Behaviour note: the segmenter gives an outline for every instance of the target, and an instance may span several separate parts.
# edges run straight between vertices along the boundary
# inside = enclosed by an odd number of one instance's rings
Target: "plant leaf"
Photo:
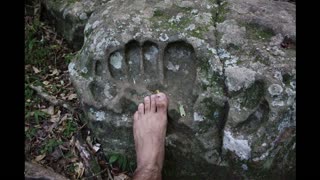
[[[125,171],[127,167],[127,163],[128,161],[126,157],[124,157],[123,160],[122,167],[121,167],[123,171]]]
[[[37,162],[42,160],[46,155],[47,154],[41,154],[43,155],[36,156],[35,161],[37,161]]]
[[[120,155],[112,155],[109,160],[109,163],[112,164],[118,160],[119,156]]]

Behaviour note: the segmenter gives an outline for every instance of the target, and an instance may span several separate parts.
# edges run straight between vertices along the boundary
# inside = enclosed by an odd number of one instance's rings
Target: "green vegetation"
[[[73,135],[73,133],[77,131],[78,127],[77,126],[77,122],[76,124],[73,120],[69,119],[68,118],[66,125],[65,130],[64,128],[63,134],[64,136],[69,137]]]
[[[133,173],[135,169],[136,165],[135,161],[132,160],[125,155],[118,153],[111,153],[109,160],[109,164],[112,164],[110,165],[118,167],[123,171],[131,172]]]
[[[246,90],[243,96],[244,96],[244,100],[241,104],[242,107],[246,107],[251,109],[257,106],[260,102],[262,97],[263,97],[264,93],[264,86],[263,82],[255,82],[251,87]]]
[[[54,139],[50,139],[46,142],[45,142],[41,151],[41,154],[49,153],[49,154],[53,152],[55,148],[62,144],[63,143],[59,140]]]
[[[246,24],[241,24],[246,27],[246,32],[248,37],[255,40],[269,41],[275,34],[271,29],[268,29],[261,26],[259,26],[255,24],[249,23],[244,23]]]

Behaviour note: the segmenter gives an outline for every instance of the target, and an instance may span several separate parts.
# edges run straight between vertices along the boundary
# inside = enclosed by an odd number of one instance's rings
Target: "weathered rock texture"
[[[38,164],[27,162],[25,162],[25,173],[24,171],[25,176],[25,180],[33,180],[37,179],[52,180],[58,180],[56,179],[63,180],[67,180],[69,179],[61,175],[56,173],[53,171],[49,169],[47,169]]]
[[[69,44],[71,44],[74,49],[78,50],[82,47],[83,43],[84,35],[83,33],[85,25],[93,11],[99,7],[105,4],[108,0],[41,0],[42,8],[42,15],[51,21],[51,22],[55,27],[57,32],[65,38]]]
[[[132,156],[134,152],[132,128],[132,115],[144,96],[159,90],[168,94],[170,100],[168,132],[166,139],[166,158],[164,172],[165,177],[188,178],[201,177],[205,179],[220,178],[249,178],[294,177],[295,167],[295,47],[295,5],[287,2],[256,0],[238,0],[216,1],[212,0],[192,1],[111,0],[93,12],[84,29],[84,45],[76,58],[69,66],[71,77],[80,97],[89,124],[107,152],[117,151]],[[186,112],[185,117],[181,110]]]

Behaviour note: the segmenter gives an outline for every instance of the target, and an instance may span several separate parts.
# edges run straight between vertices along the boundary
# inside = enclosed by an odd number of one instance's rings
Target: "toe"
[[[156,99],[156,104],[157,112],[162,111],[162,112],[167,111],[168,105],[168,100],[167,96],[163,93],[158,93]]]
[[[133,119],[134,119],[133,122],[133,127],[134,131],[133,131],[135,135],[135,131],[137,124],[139,116],[139,114],[137,110],[134,114]]]
[[[151,95],[151,112],[156,112],[156,95]]]
[[[133,119],[134,119],[134,123],[137,121],[139,116],[138,117],[138,112],[137,110],[134,114]]]
[[[150,96],[148,96],[144,98],[144,105],[145,113],[151,112],[150,111],[151,103]]]
[[[144,114],[144,104],[142,103],[140,103],[138,107],[138,115],[140,116]]]

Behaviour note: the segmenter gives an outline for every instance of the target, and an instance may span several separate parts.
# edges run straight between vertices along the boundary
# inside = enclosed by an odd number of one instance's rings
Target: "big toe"
[[[168,100],[167,96],[163,93],[158,93],[157,95],[156,102],[157,112],[162,111],[162,112],[166,112],[168,107]]]

